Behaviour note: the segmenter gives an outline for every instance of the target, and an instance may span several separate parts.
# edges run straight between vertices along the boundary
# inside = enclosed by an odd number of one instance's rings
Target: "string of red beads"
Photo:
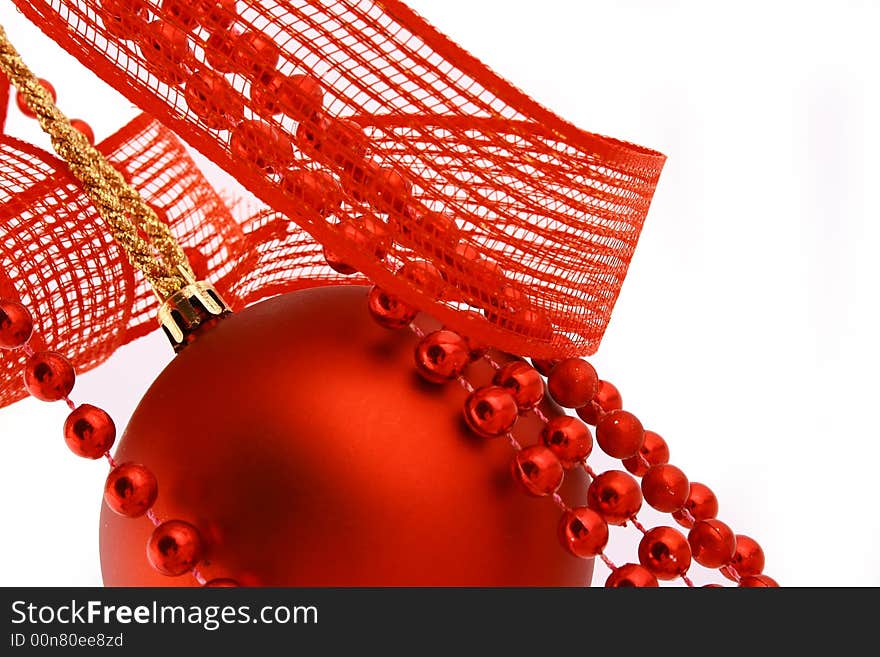
[[[72,410],[64,423],[63,437],[73,454],[90,459],[105,458],[111,468],[105,483],[104,500],[109,508],[120,515],[131,518],[146,516],[155,526],[147,546],[147,557],[153,568],[164,575],[175,576],[191,573],[198,583],[205,586],[238,586],[234,580],[228,579],[206,581],[197,568],[204,555],[204,544],[198,529],[189,523],[176,519],[162,521],[151,510],[158,496],[158,483],[154,474],[145,465],[134,463],[117,464],[109,452],[116,440],[116,426],[108,412],[89,404],[76,405],[69,397],[75,382],[75,368],[65,356],[51,351],[33,352],[28,344],[33,335],[34,323],[31,314],[22,304],[11,300],[0,300],[0,349],[24,351],[28,356],[23,373],[24,386],[31,396],[47,402],[64,400]]]

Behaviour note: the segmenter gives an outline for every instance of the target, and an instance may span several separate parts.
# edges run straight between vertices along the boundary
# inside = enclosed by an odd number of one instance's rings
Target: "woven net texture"
[[[63,162],[48,153],[8,136],[0,136],[0,298],[22,302],[35,317],[35,333],[30,344],[35,350],[50,349],[69,357],[79,373],[97,367],[121,346],[158,328],[156,317],[158,302],[142,275],[134,269]],[[168,129],[144,114],[98,146],[162,217],[167,219],[201,278],[210,276],[234,310],[265,297],[302,287],[364,281],[343,276],[327,266],[321,249],[305,231],[266,208],[252,208],[253,215],[236,217],[200,173],[181,142]],[[21,379],[25,353],[0,350],[0,408],[26,396]]]
[[[228,172],[267,205],[266,224],[294,222],[313,238],[291,242],[282,228],[267,229],[265,248],[240,265],[247,278],[229,285],[275,293],[285,290],[297,262],[311,262],[318,245],[392,294],[481,341],[513,353],[547,358],[592,354],[601,340],[632,256],[665,158],[659,153],[621,141],[584,132],[537,104],[396,0],[185,0],[15,0],[15,4],[39,27],[93,71]]]

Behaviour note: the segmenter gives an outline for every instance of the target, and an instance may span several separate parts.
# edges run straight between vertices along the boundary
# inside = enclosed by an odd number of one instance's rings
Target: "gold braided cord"
[[[180,268],[192,277],[192,270],[184,253],[168,227],[144,201],[139,194],[87,139],[81,132],[74,128],[57,107],[52,98],[25,64],[8,38],[4,29],[0,25],[0,71],[5,74],[37,118],[43,130],[50,136],[53,147],[82,185],[84,191],[109,226],[114,237],[126,253],[133,266],[142,272],[160,300],[164,301],[187,284]],[[141,238],[139,230],[146,236]]]

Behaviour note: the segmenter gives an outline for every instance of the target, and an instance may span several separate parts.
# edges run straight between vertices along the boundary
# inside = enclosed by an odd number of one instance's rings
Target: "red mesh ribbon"
[[[540,106],[438,32],[402,3],[395,0],[224,1],[220,0],[14,0],[21,10],[51,37],[135,103],[158,118],[235,177],[274,210],[293,219],[318,241],[379,285],[457,329],[512,353],[557,358],[594,352],[598,346],[630,262],[665,157],[657,152],[581,131]],[[238,264],[248,272],[248,290],[284,289],[277,282],[303,246],[275,245],[271,261],[264,252]],[[380,261],[344,228],[356,218],[371,212],[387,223],[394,239],[387,258]],[[326,92],[322,111],[305,119],[289,92],[289,75],[307,74],[320,81]],[[292,183],[304,169],[327,173],[316,193],[326,197],[336,185],[343,205],[328,218],[311,210],[307,188]],[[321,151],[311,150],[306,128],[311,120],[341,138]],[[406,194],[384,187],[381,167],[399,172],[412,188]],[[224,69],[222,93],[191,93],[218,69]],[[216,102],[240,119],[261,123],[218,125]],[[354,146],[350,143],[342,117],[359,127]],[[412,262],[432,262],[439,276]],[[276,68],[287,82],[277,87]],[[272,115],[276,99],[284,111]]]

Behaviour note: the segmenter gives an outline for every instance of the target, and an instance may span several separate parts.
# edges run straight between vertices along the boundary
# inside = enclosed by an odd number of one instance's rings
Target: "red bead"
[[[190,571],[202,560],[203,552],[202,540],[196,527],[187,522],[179,520],[171,520],[163,523],[155,528],[148,542],[147,551],[148,560],[155,569],[163,575],[172,576],[178,576]]]
[[[370,291],[368,298],[368,308],[373,319],[386,329],[400,329],[409,325],[415,318],[418,311],[402,301],[387,293],[375,285]]]
[[[349,119],[341,119],[329,118],[325,121],[321,147],[322,159],[330,164],[347,172],[353,171],[355,167],[364,160],[368,146],[368,140],[360,125]]]
[[[198,0],[162,0],[162,10],[165,18],[183,28],[190,29],[198,23]]]
[[[204,584],[204,588],[225,588],[240,587],[240,584],[236,580],[228,578],[217,578],[211,580]]]
[[[644,440],[642,445],[636,455],[622,460],[624,467],[633,474],[639,477],[643,477],[647,472],[651,466],[664,464],[668,463],[670,455],[668,447],[664,439],[656,433],[647,429],[644,433]]]
[[[732,530],[724,523],[716,519],[697,521],[688,534],[688,540],[695,561],[708,568],[717,568],[725,566],[731,562],[734,556],[736,548],[736,538]]]
[[[327,137],[327,133],[330,128],[331,121],[319,124],[318,117],[323,109],[324,99],[324,91],[319,81],[310,75],[302,74],[295,74],[286,79],[281,91],[281,101],[284,112],[296,121],[301,122],[311,121],[321,128],[322,143]]]
[[[622,471],[607,471],[597,476],[590,484],[587,495],[587,505],[601,515],[608,524],[623,525],[639,512],[642,504],[642,495],[638,484],[633,477]]]
[[[148,14],[145,0],[100,0],[101,11],[100,16],[108,35],[121,39],[134,39],[146,26],[146,21]]]
[[[283,106],[281,96],[288,82],[288,77],[277,71],[273,71],[253,80],[250,88],[251,106],[261,117],[270,118],[283,112]]]
[[[554,333],[554,328],[552,323],[546,315],[533,308],[525,308],[514,312],[512,316],[500,316],[491,318],[490,321],[496,321],[500,326],[516,333],[536,338],[542,340],[549,340]]]
[[[72,127],[83,134],[91,145],[95,145],[95,138],[94,131],[88,123],[80,119],[71,119],[70,122]]]
[[[575,358],[571,358],[560,362],[553,370],[548,379],[548,390],[555,401],[563,407],[576,408],[583,406],[595,397],[598,391],[598,378],[594,368],[588,362]]]
[[[377,203],[384,210],[401,214],[408,203],[412,185],[403,175],[394,169],[382,168],[378,173],[374,182]]]
[[[666,464],[651,467],[642,479],[641,488],[645,501],[651,506],[661,512],[672,512],[677,511],[683,507],[687,499],[689,491],[689,483],[685,474],[677,467]]]
[[[511,431],[518,417],[518,409],[514,398],[506,389],[496,386],[486,386],[478,389],[471,393],[465,401],[464,410],[464,415],[467,425],[478,435],[485,438],[501,437]]]
[[[596,426],[596,440],[602,450],[610,456],[620,459],[626,459],[635,455],[643,445],[644,439],[644,429],[637,417],[627,411],[617,410],[603,415]]]
[[[234,128],[242,119],[244,115],[244,104],[241,96],[222,75],[209,70],[205,69],[196,72],[190,77],[185,86],[184,96],[190,109],[195,114],[194,118],[212,129],[227,130]]]
[[[241,31],[233,27],[227,30],[217,31],[213,32],[207,40],[205,47],[205,57],[208,64],[218,72],[225,73],[234,71],[233,58],[235,55],[235,45],[242,36]]]
[[[654,587],[658,587],[659,583],[656,577],[647,569],[643,566],[630,563],[617,567],[606,580],[605,587],[611,588],[632,587],[641,588]]]
[[[573,555],[580,558],[591,558],[600,554],[606,546],[609,536],[608,525],[598,513],[586,507],[577,507],[563,513],[558,528],[558,537],[563,547]]]
[[[420,291],[435,299],[439,299],[442,297],[445,284],[439,271],[433,264],[424,260],[411,260],[407,262],[396,272],[399,278],[407,281]]]
[[[256,120],[244,120],[232,132],[230,140],[230,149],[232,157],[252,164],[269,173],[278,173],[293,161],[293,143],[285,133],[275,126]]]
[[[742,578],[739,583],[739,587],[744,588],[754,588],[769,587],[776,588],[780,586],[774,579],[766,575],[761,574]]]
[[[116,427],[111,417],[104,410],[88,404],[84,404],[79,406],[68,415],[64,425],[64,438],[69,448],[77,455],[85,458],[98,459],[113,446],[116,436]]]
[[[69,360],[62,355],[55,352],[44,351],[36,353],[27,360],[24,371],[24,379],[25,387],[32,396],[43,401],[57,401],[65,398],[72,391],[75,381],[75,371]]]
[[[762,573],[765,565],[765,557],[762,547],[753,539],[744,535],[736,535],[736,546],[734,555],[729,567],[732,567],[741,578],[759,575]],[[727,568],[722,568],[721,571],[724,576],[732,580],[736,579]]]
[[[549,376],[553,370],[561,361],[560,359],[538,359],[532,358],[531,361],[534,367],[544,376]]]
[[[16,349],[26,345],[33,333],[33,319],[26,307],[17,302],[9,300],[0,300],[0,349]]]
[[[592,437],[588,428],[585,424],[576,418],[568,416],[559,416],[551,419],[546,423],[541,432],[541,440],[556,455],[566,468],[573,468],[585,460],[592,450]]]
[[[448,330],[438,330],[423,337],[415,348],[415,359],[418,372],[426,380],[432,383],[442,384],[455,379],[460,376],[470,361],[468,345],[464,339],[456,333]]]
[[[508,390],[515,399],[520,412],[524,412],[534,408],[544,397],[544,381],[536,370],[523,361],[512,361],[497,371],[493,379],[494,384]]]
[[[639,545],[638,552],[640,563],[654,574],[658,579],[667,580],[672,580],[686,573],[691,566],[691,551],[687,539],[676,529],[669,527],[657,527],[646,532]]]
[[[281,56],[280,48],[269,36],[257,31],[244,31],[232,43],[232,52],[228,65],[233,71],[250,77],[255,80],[274,72]]]
[[[189,45],[187,34],[176,26],[170,23],[158,19],[149,23],[146,29],[146,37],[141,45],[141,52],[148,65],[151,72],[162,81],[172,86],[180,84],[188,78],[190,68],[193,62],[193,55]]]
[[[282,189],[292,198],[296,201],[295,211],[300,215],[312,220],[326,217],[339,209],[341,202],[341,190],[338,182],[329,174],[323,171],[315,171],[303,169],[293,169],[285,172],[281,181]]]
[[[606,381],[600,380],[598,386],[598,391],[595,397],[591,401],[577,409],[577,414],[587,423],[595,426],[602,415],[609,412],[622,409],[622,398],[617,388],[612,384]]]
[[[237,18],[236,5],[236,0],[195,0],[195,8],[199,24],[211,32],[227,29]]]
[[[543,445],[535,444],[517,451],[511,463],[513,476],[524,488],[531,495],[538,497],[551,495],[557,491],[561,485],[564,477],[564,468],[553,452]]]
[[[337,224],[336,228],[346,240],[363,253],[372,253],[375,259],[379,261],[384,261],[387,254],[387,233],[384,223],[372,215],[364,215],[356,219],[344,218]],[[356,274],[357,269],[343,261],[332,251],[324,246],[323,252],[325,259],[330,267],[339,273],[346,275]]]
[[[21,93],[17,93],[16,98],[16,104],[21,113],[30,118],[36,118],[36,114],[26,103],[24,97]],[[39,81],[40,85],[48,92],[51,97],[53,102],[57,102],[57,94],[53,85],[44,79],[40,78]]]
[[[143,465],[132,463],[124,463],[115,467],[108,476],[105,484],[104,495],[105,502],[109,508],[119,515],[131,518],[138,517],[146,513],[153,506],[158,494],[158,483],[152,472]]]
[[[683,508],[673,513],[674,519],[681,525],[689,529],[693,527],[695,521],[711,519],[716,518],[718,511],[718,500],[712,490],[707,486],[698,482],[691,482],[689,486],[689,493]],[[685,513],[685,509],[689,512],[689,516]]]

